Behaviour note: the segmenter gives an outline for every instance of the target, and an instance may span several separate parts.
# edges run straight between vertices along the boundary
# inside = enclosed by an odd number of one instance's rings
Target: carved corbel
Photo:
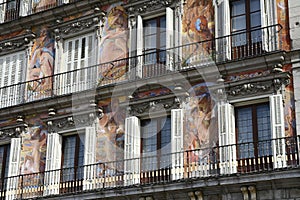
[[[243,195],[243,200],[249,200],[249,196],[248,189],[246,186],[242,186],[244,187],[241,187],[241,191]]]
[[[256,194],[256,190],[255,186],[249,186],[248,189],[250,193],[250,200],[256,200],[257,199]]]

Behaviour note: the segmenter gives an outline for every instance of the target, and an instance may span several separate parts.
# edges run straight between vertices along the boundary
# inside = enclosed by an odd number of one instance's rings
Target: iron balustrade
[[[197,67],[205,67],[225,62],[229,60],[237,60],[255,56],[260,56],[281,50],[281,42],[278,40],[281,28],[281,24],[258,29],[253,29],[252,32],[243,32],[217,38],[210,40],[192,43],[163,50],[118,60],[114,60],[109,62],[61,73],[58,73],[51,76],[7,86],[0,88],[0,108],[7,107],[38,100],[70,94],[103,86],[117,83],[157,77]],[[245,40],[244,36],[253,32],[257,34],[252,34],[251,41]],[[156,53],[164,58],[157,59]]]
[[[266,172],[276,172],[292,170],[300,167],[299,156],[299,142],[300,136],[261,141],[254,145],[260,146],[259,154],[251,154],[254,143],[246,143],[192,150],[161,155],[161,159],[157,159],[152,156],[143,157],[125,160],[119,160],[111,162],[99,163],[77,167],[61,169],[30,174],[25,174],[12,177],[7,177],[1,180],[0,199],[22,199],[65,194],[70,194],[90,191],[105,190],[116,188],[124,188],[136,186],[143,186],[157,184],[164,184],[190,180],[197,180],[227,176],[232,176],[246,174],[252,174]],[[274,149],[279,147],[273,146],[281,142],[285,144],[285,155],[274,154]],[[235,159],[227,159],[219,154],[225,153],[229,154],[234,148],[236,156]],[[136,163],[140,165],[138,171],[131,170],[129,166],[125,167],[125,165]],[[143,166],[143,162],[149,163],[153,166],[158,166],[160,167],[148,169]],[[241,149],[248,153],[249,157],[240,154]],[[277,159],[281,156],[281,160]]]
[[[58,0],[53,3],[49,3],[49,2],[44,5],[40,5],[34,1],[27,1],[15,0],[7,0],[2,3],[0,3],[0,23],[3,23],[19,19],[19,18],[37,13],[51,9],[66,4],[78,2],[81,0]]]

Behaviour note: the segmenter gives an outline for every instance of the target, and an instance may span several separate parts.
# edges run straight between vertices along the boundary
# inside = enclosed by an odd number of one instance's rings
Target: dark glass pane
[[[231,2],[231,16],[242,15],[240,14],[245,14],[246,10],[245,9],[245,0],[238,0],[240,1],[235,1]]]
[[[250,12],[252,12],[260,10],[260,0],[250,0]]]
[[[261,25],[261,13],[259,12],[255,12],[254,14],[253,12],[250,16],[251,20],[250,18],[251,22],[251,28],[256,27],[260,27]]]
[[[3,165],[3,164],[5,160],[4,154],[5,150],[5,146],[0,146],[0,178],[2,178],[2,170],[4,166]]]
[[[263,156],[270,155],[272,154],[271,147],[271,134],[270,115],[270,109],[268,104],[264,104],[264,105],[257,106],[257,118],[258,142],[258,150],[259,156]]]
[[[243,16],[235,17],[231,19],[232,25],[232,30],[233,32],[241,30],[245,30],[246,28],[246,17],[244,14]]]
[[[4,177],[8,177],[8,172],[9,164],[10,150],[10,144],[9,144],[5,147],[7,147],[6,154],[6,161],[5,172]]]
[[[237,119],[238,137],[238,141],[239,157],[242,158],[247,158],[252,157],[254,156],[253,141],[253,128],[252,111],[251,107],[246,107],[248,108],[238,108],[237,111]]]

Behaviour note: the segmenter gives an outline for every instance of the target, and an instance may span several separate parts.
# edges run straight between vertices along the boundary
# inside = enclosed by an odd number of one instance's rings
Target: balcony
[[[300,136],[295,137],[283,138],[273,140],[269,140],[261,141],[256,144],[252,143],[246,143],[234,145],[214,147],[207,149],[200,149],[169,154],[164,154],[159,157],[145,157],[127,160],[121,160],[113,162],[99,163],[79,167],[67,168],[32,174],[26,174],[13,177],[8,177],[0,181],[0,199],[7,197],[10,199],[26,199],[65,194],[65,195],[108,190],[124,188],[150,186],[162,184],[187,183],[193,181],[209,180],[210,179],[214,180],[226,177],[229,179],[233,177],[240,177],[251,175],[253,180],[253,175],[276,173],[280,174],[284,173],[288,174],[300,168],[298,147]],[[275,154],[276,144],[285,144],[285,155]],[[223,156],[231,152],[236,152],[236,156],[227,159]],[[201,156],[205,152],[209,152],[209,158],[203,159]],[[258,146],[258,152],[252,154],[254,145]],[[134,169],[131,166],[135,164],[139,166]],[[264,177],[269,180],[269,175]],[[231,158],[236,157],[236,159]]]
[[[43,1],[46,3],[40,3],[37,1],[33,1],[13,0],[7,0],[0,4],[0,23],[3,23],[15,20],[25,16],[31,15],[37,13],[51,9],[65,4],[79,2],[79,0],[59,0]]]
[[[254,29],[250,32],[244,32],[214,39],[205,41],[197,42],[171,48],[124,59],[117,60],[67,72],[56,74],[51,76],[7,86],[0,88],[0,108],[8,107],[34,101],[61,96],[110,85],[159,77],[198,68],[219,65],[230,62],[239,61],[247,59],[254,59],[259,57],[271,55],[282,51],[282,45],[279,40],[282,27],[279,25],[276,25],[258,29]],[[252,37],[251,42],[246,38],[250,33]],[[239,66],[239,71],[244,70]],[[245,70],[250,70],[248,66]]]

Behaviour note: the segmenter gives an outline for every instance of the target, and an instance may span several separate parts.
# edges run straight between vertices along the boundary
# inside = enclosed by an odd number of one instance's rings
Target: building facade
[[[299,102],[300,72],[300,3],[296,0],[127,0],[123,1],[109,0],[50,0],[1,0],[0,8],[0,199],[6,200],[19,199],[108,199],[169,200],[173,199],[188,200],[280,200],[300,200],[299,136],[300,132],[300,106]]]

